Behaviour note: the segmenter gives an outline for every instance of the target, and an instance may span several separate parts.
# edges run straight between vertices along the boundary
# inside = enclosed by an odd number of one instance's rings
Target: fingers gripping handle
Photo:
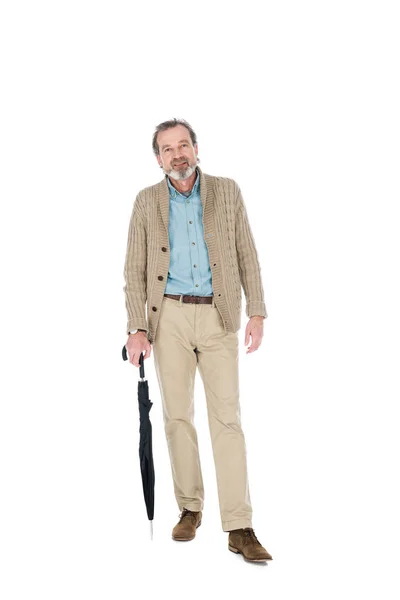
[[[144,361],[143,352],[141,352],[140,355],[139,359],[140,371],[140,377],[143,378],[144,378]],[[124,344],[122,351],[122,357],[124,361],[128,360],[127,349],[126,351],[126,347]]]

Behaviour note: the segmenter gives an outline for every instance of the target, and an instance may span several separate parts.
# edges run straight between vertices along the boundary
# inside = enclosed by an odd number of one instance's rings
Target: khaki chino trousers
[[[246,446],[241,424],[239,397],[238,350],[238,333],[225,332],[221,317],[212,297],[212,303],[192,303],[183,301],[187,296],[180,295],[177,299],[163,297],[156,336],[153,345],[154,363],[161,393],[165,431],[169,453],[176,500],[180,511],[184,508],[195,511],[204,510],[204,490],[197,435],[194,423],[194,385],[197,366],[203,382],[207,405],[208,420],[215,466],[222,528],[225,531],[252,526],[252,511],[248,479]]]

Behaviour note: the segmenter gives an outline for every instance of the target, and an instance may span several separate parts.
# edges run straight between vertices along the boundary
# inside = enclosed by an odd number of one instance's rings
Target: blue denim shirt
[[[213,296],[212,279],[207,246],[204,237],[202,218],[202,205],[200,195],[200,180],[199,175],[197,171],[197,177],[191,192],[181,193],[171,184],[168,175],[167,180],[170,192],[169,234],[170,248],[170,262],[167,281],[164,293],[200,296]]]

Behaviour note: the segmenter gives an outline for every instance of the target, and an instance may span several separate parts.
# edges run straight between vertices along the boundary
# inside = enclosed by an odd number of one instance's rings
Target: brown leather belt
[[[182,300],[182,302],[188,303],[203,304],[211,304],[213,299],[213,296],[201,296],[183,295]],[[164,294],[165,297],[171,298],[179,301],[181,297],[181,295],[168,294]]]

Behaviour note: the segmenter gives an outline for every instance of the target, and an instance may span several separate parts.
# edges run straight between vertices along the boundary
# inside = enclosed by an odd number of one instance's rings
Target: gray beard
[[[175,170],[173,167],[168,173],[164,168],[163,170],[164,174],[165,174],[172,178],[176,180],[184,180],[191,176],[194,172],[196,169],[196,165],[192,166],[187,165],[189,166],[186,169],[182,170]]]

